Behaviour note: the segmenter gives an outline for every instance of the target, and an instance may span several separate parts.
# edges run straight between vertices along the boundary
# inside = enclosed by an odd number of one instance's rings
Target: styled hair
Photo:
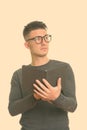
[[[31,31],[38,29],[45,29],[46,31],[47,27],[46,24],[41,21],[33,21],[29,23],[24,27],[23,34],[25,41],[27,36]]]

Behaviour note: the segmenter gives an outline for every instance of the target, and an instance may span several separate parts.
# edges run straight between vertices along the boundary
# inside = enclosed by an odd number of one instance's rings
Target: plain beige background
[[[76,83],[76,91],[78,103],[78,107],[76,111],[73,113],[69,113],[70,123],[70,130],[87,130],[87,96],[87,42],[87,4],[86,0],[12,0],[0,0],[0,62],[0,86],[1,90],[0,95],[0,130],[20,130],[19,119],[20,119],[20,115],[13,117],[10,116],[8,112],[8,97],[10,89],[10,83],[11,77],[13,73],[16,69],[20,68],[22,64],[29,64],[31,59],[30,58],[30,54],[26,48],[24,46],[24,40],[22,36],[22,32],[23,28],[27,23],[32,21],[33,20],[40,20],[44,21],[47,25],[49,29],[49,33],[52,34],[53,38],[52,42],[50,43],[50,47],[49,56],[51,59],[55,59],[64,61],[70,63],[73,69],[75,75]]]

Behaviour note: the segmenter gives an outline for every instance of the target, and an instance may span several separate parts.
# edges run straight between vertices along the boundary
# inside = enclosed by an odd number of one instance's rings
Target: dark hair
[[[37,29],[41,29],[39,28],[43,29],[47,29],[47,28],[46,24],[40,21],[34,21],[29,23],[24,27],[23,34],[23,35],[26,40],[27,35],[32,31]]]

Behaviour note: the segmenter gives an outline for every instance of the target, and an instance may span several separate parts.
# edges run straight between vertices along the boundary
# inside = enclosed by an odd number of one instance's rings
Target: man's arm
[[[65,80],[63,82],[63,87],[59,97],[55,100],[53,101],[53,105],[54,104],[58,107],[62,108],[66,111],[74,112],[77,107],[76,93],[75,82],[74,74],[70,65],[67,64],[67,66],[65,72]]]
[[[18,71],[17,71],[15,72],[14,73],[12,77],[11,84],[11,88],[9,98],[9,102],[8,109],[11,115],[14,116],[18,114],[23,113],[31,109],[36,105],[37,101],[32,94],[27,95],[29,96],[23,97],[22,95],[21,88],[21,84],[19,78],[23,79],[22,78],[22,74],[20,71],[20,75]]]
[[[60,81],[60,78],[57,82],[57,86],[55,87],[51,86],[48,82],[49,81],[43,80],[43,81],[45,85],[45,86],[37,80],[38,81],[36,81],[38,85],[34,84],[35,89],[34,92],[35,92],[39,95],[41,96],[42,100],[49,101],[50,101],[57,107],[62,109],[66,111],[73,112],[74,112],[77,106],[77,103],[75,93],[75,81],[73,72],[71,67],[69,67],[71,66],[67,64],[67,65],[66,69],[64,73],[64,77],[65,77],[63,82],[61,87],[61,82],[62,78]],[[42,89],[41,89],[37,86],[39,85]],[[62,88],[62,92],[61,90]]]

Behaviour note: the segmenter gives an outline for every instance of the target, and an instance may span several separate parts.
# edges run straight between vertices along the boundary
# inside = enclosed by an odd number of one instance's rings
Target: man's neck
[[[46,56],[45,58],[39,57],[40,58],[32,59],[32,61],[31,65],[34,66],[40,66],[45,64],[49,62],[49,60]]]

